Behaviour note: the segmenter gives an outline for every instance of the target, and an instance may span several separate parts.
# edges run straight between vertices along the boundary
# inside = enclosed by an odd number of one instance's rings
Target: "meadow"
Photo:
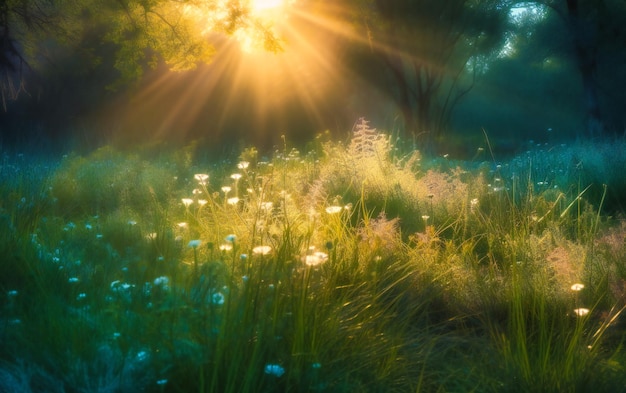
[[[0,392],[141,392],[617,392],[626,390],[625,316],[626,294],[626,222],[614,203],[626,194],[626,141],[550,145],[533,143],[514,157],[499,161],[487,140],[477,147],[474,159],[458,161],[446,156],[426,160],[416,151],[403,151],[399,142],[361,122],[345,144],[318,137],[301,153],[286,142],[269,157],[263,157],[252,147],[243,150],[236,160],[213,161],[194,145],[174,151],[154,147],[129,151],[106,146],[86,155],[71,154],[54,161],[2,151],[0,175]]]

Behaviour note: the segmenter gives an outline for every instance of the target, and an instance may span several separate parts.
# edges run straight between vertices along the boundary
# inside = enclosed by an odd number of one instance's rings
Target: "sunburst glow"
[[[348,69],[341,61],[341,46],[347,40],[363,40],[354,33],[354,28],[341,22],[336,16],[342,12],[336,6],[311,9],[293,0],[249,0],[248,7],[250,19],[229,37],[217,35],[205,29],[206,39],[215,40],[218,53],[211,65],[203,65],[193,72],[181,73],[163,72],[152,77],[134,97],[135,102],[141,102],[141,107],[125,115],[124,125],[129,129],[148,129],[152,138],[177,133],[182,139],[194,136],[207,136],[232,140],[245,134],[247,142],[267,147],[280,143],[282,134],[289,133],[295,137],[332,128],[349,128],[362,112],[356,108],[361,106],[360,99],[379,106],[382,98],[372,89],[358,98],[351,97],[353,88],[348,86],[348,81],[359,83],[361,87],[367,89],[366,84]],[[205,11],[189,6],[185,11],[204,26],[215,25],[217,19],[227,19],[227,14]],[[272,29],[281,40],[282,50],[277,52],[263,50],[263,31],[253,24],[259,22]],[[304,128],[303,123],[315,128]]]
[[[294,2],[295,1],[283,0],[251,0],[251,7],[253,11],[258,12],[275,9],[282,7]]]

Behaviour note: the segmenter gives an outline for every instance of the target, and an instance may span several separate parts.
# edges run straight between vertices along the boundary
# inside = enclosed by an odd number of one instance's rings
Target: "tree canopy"
[[[358,96],[375,90],[386,119],[398,119],[394,126],[413,140],[413,147],[431,151],[455,127],[472,116],[468,111],[485,113],[481,125],[502,123],[496,102],[482,95],[488,90],[508,90],[519,96],[501,98],[512,103],[521,97],[529,96],[520,108],[542,101],[563,112],[562,119],[579,110],[585,135],[596,136],[621,129],[626,124],[619,104],[624,98],[626,75],[621,66],[626,59],[626,40],[623,25],[626,20],[626,4],[620,0],[336,0],[284,0],[272,3],[292,6],[296,30],[285,36],[277,32],[262,0],[8,0],[0,3],[0,68],[2,100],[6,112],[9,99],[26,95],[41,103],[36,110],[54,116],[67,112],[69,118],[100,104],[104,91],[125,91],[153,68],[192,72],[200,64],[211,63],[230,39],[237,39],[243,52],[252,47],[278,53],[287,46],[302,45],[320,57],[337,56],[331,62],[311,57],[326,74],[335,73],[329,80],[354,85],[349,95]],[[297,69],[286,73],[284,78],[307,78],[311,95],[302,101],[324,100],[308,77],[324,78],[323,72],[313,72],[302,61],[290,63]],[[541,10],[512,17],[511,9]],[[353,111],[364,110],[357,100],[347,103]],[[479,107],[478,102],[490,102],[491,112]],[[340,111],[340,98],[327,98]],[[458,106],[469,97],[475,104]],[[229,66],[222,63],[220,70],[228,73]],[[333,94],[346,94],[346,90],[338,89]],[[275,73],[271,78],[283,78]]]

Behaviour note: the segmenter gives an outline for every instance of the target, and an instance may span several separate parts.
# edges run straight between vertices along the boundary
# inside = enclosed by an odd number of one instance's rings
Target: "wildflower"
[[[265,374],[272,375],[278,378],[282,376],[285,372],[284,368],[281,366],[277,364],[267,364],[265,367]]]
[[[98,239],[102,239],[104,237],[103,234],[96,234],[96,238]]]
[[[221,292],[217,292],[213,294],[211,298],[213,304],[219,305],[223,305],[225,301],[225,297]]]
[[[235,205],[239,202],[239,198],[237,197],[227,198],[227,203],[230,205]]]
[[[242,161],[238,163],[237,167],[240,169],[247,169],[250,163],[246,161]]]
[[[193,202],[193,199],[187,198],[182,198],[181,200],[185,207],[189,207]]]
[[[136,355],[136,358],[138,362],[144,361],[148,359],[148,352],[141,350],[143,351],[139,351]]]
[[[77,300],[81,300],[87,297],[86,293],[81,293],[77,295]]]
[[[169,283],[169,278],[166,276],[159,276],[161,277],[157,277],[154,281],[154,285],[157,286],[161,286],[164,288],[162,289],[167,289],[167,287]]]
[[[319,251],[309,255],[305,255],[304,260],[305,264],[309,266],[316,266],[320,265],[324,263],[328,260],[328,254]]]
[[[155,240],[157,237],[157,233],[155,232],[151,232],[153,233],[150,233],[145,236],[146,240]]]
[[[574,291],[580,291],[585,288],[584,284],[578,283],[571,285],[571,290]]]
[[[138,223],[134,220],[130,220],[126,223],[130,226],[133,226],[137,224]]]
[[[252,249],[253,253],[259,255],[266,255],[270,253],[272,249],[271,246],[263,245],[259,246],[257,246]]]
[[[577,316],[582,317],[587,315],[590,311],[589,309],[585,308],[576,308],[578,309],[574,309],[574,312]]]
[[[221,187],[221,189],[224,193],[225,194],[227,195],[232,189],[230,186],[225,186]]]
[[[195,240],[193,240],[189,241],[188,246],[189,247],[194,248],[194,249],[200,246],[201,244],[201,240],[197,239]]]
[[[113,339],[117,339],[117,338],[121,337],[121,333],[117,332],[114,332],[113,335]]]
[[[156,383],[158,385],[162,385],[160,386],[167,384],[168,380],[169,379],[159,379],[161,380],[157,380]]]
[[[182,229],[186,228],[188,227],[188,223],[184,222],[181,222],[177,223],[177,226]]]
[[[230,243],[234,243],[236,240],[236,235],[234,234],[230,234],[225,237],[225,240]]]
[[[262,202],[260,205],[260,209],[263,211],[271,211],[273,207],[273,203],[271,202]]]
[[[335,214],[339,213],[342,209],[342,207],[340,206],[330,206],[325,209],[325,211],[329,214]]]
[[[198,188],[194,189],[193,188],[192,193],[193,195],[197,195],[202,194],[202,190],[200,189],[196,189]]]
[[[429,215],[422,215],[422,218],[426,223],[430,217]]]
[[[85,227],[87,230],[91,230],[92,229],[92,225],[88,223],[86,225],[85,223]]]
[[[80,280],[76,277],[70,277],[68,280],[69,283],[78,283]]]
[[[238,181],[242,176],[242,175],[238,173],[235,173],[230,176],[230,177],[236,181]]]
[[[208,201],[204,199],[200,199],[197,201],[200,206],[203,206],[208,203]]]
[[[195,174],[194,177],[201,185],[205,185],[207,180],[208,180],[209,176],[208,174],[204,174],[200,173],[201,174]]]
[[[225,243],[225,244],[220,245],[219,248],[222,251],[231,251],[233,248],[232,244]]]

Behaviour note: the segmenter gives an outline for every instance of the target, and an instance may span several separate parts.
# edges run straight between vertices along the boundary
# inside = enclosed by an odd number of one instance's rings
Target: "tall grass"
[[[557,175],[574,170],[561,158],[562,168],[540,169],[557,161],[533,151],[506,163],[491,161],[463,163],[447,158],[425,160],[416,152],[400,157],[389,138],[361,122],[348,145],[317,140],[312,151],[303,154],[285,144],[269,159],[261,161],[253,147],[244,151],[237,162],[207,162],[194,157],[192,150],[123,153],[107,146],[86,157],[71,155],[45,169],[34,162],[13,162],[5,153],[0,215],[6,226],[2,233],[2,293],[0,390],[18,391],[103,392],[166,391],[178,392],[367,391],[614,391],[624,386],[622,314],[626,292],[624,225],[602,213],[603,198],[592,199],[583,178]],[[555,147],[553,153],[566,155],[565,147]]]

